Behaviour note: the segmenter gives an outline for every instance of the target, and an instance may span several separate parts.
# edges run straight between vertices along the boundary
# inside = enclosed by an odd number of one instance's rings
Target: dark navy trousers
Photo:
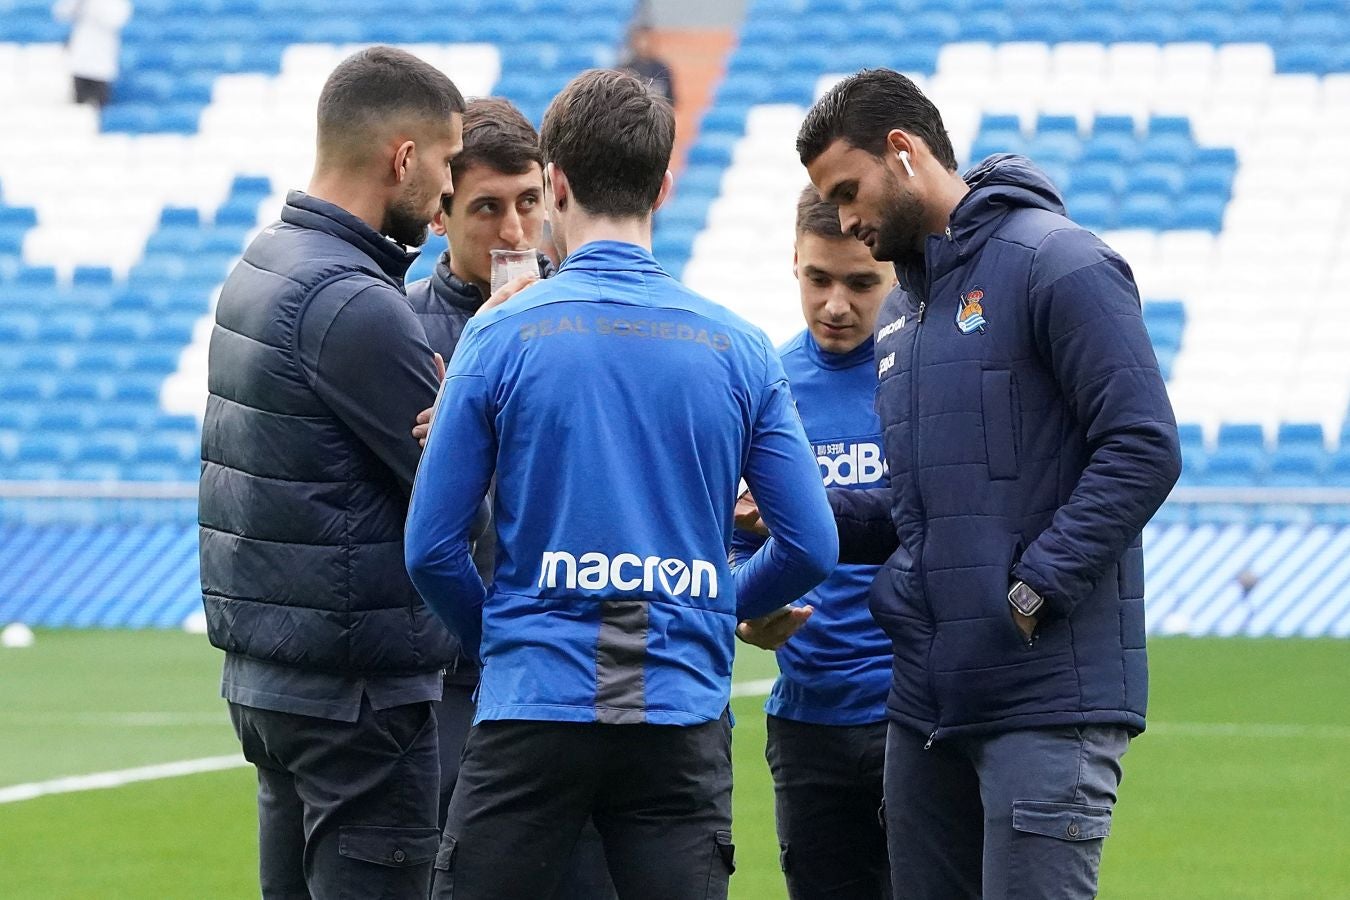
[[[885,817],[895,900],[1085,900],[1096,896],[1099,864],[1121,778],[1120,761],[1128,746],[1129,732],[1122,726],[1049,727],[935,741],[925,750],[926,735],[892,722],[888,734],[885,768]]]
[[[887,724],[883,722],[852,726],[810,724],[770,715],[767,719],[766,756],[774,782],[776,819],[781,862],[791,900],[883,900],[892,896],[887,851],[881,816]]]

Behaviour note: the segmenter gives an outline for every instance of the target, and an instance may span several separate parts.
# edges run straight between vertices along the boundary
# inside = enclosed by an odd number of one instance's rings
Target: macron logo
[[[906,323],[906,316],[902,316],[898,319],[893,321],[882,327],[877,334],[877,341],[882,340],[903,329]]]
[[[595,590],[602,590],[612,587],[620,591],[640,591],[649,593],[660,590],[674,596],[687,595],[693,598],[718,596],[717,568],[708,561],[696,559],[689,562],[652,556],[642,558],[632,553],[621,553],[611,557],[595,551],[583,553],[579,558],[565,551],[547,551],[542,556],[538,587]]]

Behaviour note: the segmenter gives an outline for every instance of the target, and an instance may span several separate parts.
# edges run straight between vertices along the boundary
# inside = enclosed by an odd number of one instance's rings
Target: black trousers
[[[691,727],[526,721],[482,721],[470,732],[437,861],[433,896],[445,900],[536,900],[553,895],[567,870],[567,860],[588,816],[592,818],[600,835],[614,884],[622,900],[725,900],[734,863],[731,836],[731,767],[729,718],[725,713],[719,721]]]
[[[766,755],[774,781],[775,809],[782,864],[791,900],[884,900],[891,895],[890,871],[881,814],[887,725],[883,722],[856,726],[817,725],[768,716]]]
[[[107,82],[89,79],[74,75],[73,81],[75,102],[79,104],[92,104],[100,108],[105,107],[110,98],[110,84]]]
[[[261,893],[266,900],[329,900],[333,898],[361,898],[365,900],[424,900],[428,893],[432,863],[439,840],[436,805],[439,776],[435,716],[430,701],[375,711],[364,701],[357,721],[351,723],[229,704],[230,715],[246,758],[257,767]]]
[[[446,683],[442,700],[436,705],[440,747],[441,784],[440,797],[440,829],[444,829],[449,804],[458,778],[460,761],[475,712],[474,685]],[[561,883],[551,900],[612,900],[617,896],[608,872],[602,841],[593,823],[588,819],[578,838]]]

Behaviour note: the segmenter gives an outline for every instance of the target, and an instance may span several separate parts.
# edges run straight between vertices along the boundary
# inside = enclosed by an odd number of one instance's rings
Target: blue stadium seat
[[[0,204],[0,226],[12,229],[27,229],[37,226],[36,210],[31,207],[16,207]]]
[[[1116,43],[1124,39],[1126,28],[1124,20],[1116,15],[1102,13],[1090,14],[1086,12],[1071,16],[1066,36],[1068,40],[1075,41],[1108,44]]]
[[[1262,0],[1252,0],[1248,10],[1234,19],[1229,39],[1235,43],[1270,43],[1273,37],[1281,33],[1285,19],[1281,12],[1262,12],[1251,9]]]
[[[1312,487],[1321,482],[1325,456],[1321,455],[1315,456],[1299,454],[1289,454],[1278,450],[1272,455],[1268,467],[1263,476],[1263,483],[1275,487]]]
[[[1166,227],[1172,216],[1172,204],[1168,195],[1151,193],[1130,195],[1126,196],[1120,203],[1116,227],[1126,229],[1157,230]]]
[[[1181,190],[1184,179],[1184,172],[1179,166],[1160,164],[1142,164],[1130,170],[1125,187],[1126,194],[1155,194],[1167,196],[1176,196]]]
[[[1216,194],[1185,194],[1179,198],[1169,221],[1169,227],[1182,230],[1204,230],[1217,233],[1222,229],[1223,216],[1227,205],[1227,197]]]
[[[1181,19],[1177,36],[1180,41],[1208,43],[1218,45],[1230,42],[1234,19],[1231,10],[1226,13],[1197,11],[1193,9]]]
[[[1323,474],[1323,483],[1333,487],[1350,487],[1350,445],[1343,444],[1337,451],[1329,456]]]
[[[1216,446],[1217,451],[1249,451],[1264,455],[1266,443],[1264,431],[1261,425],[1252,423],[1223,422],[1219,427]]]
[[[1123,20],[1124,29],[1120,39],[1125,41],[1162,44],[1174,42],[1180,31],[1178,15],[1169,11],[1161,12],[1146,11]]]
[[[1014,30],[1012,19],[1008,13],[1002,10],[972,14],[962,17],[960,39],[967,42],[984,42],[994,44],[1002,43],[1010,40]]]
[[[1075,192],[1066,198],[1066,207],[1070,216],[1079,224],[1092,231],[1099,233],[1114,228],[1116,217],[1116,203],[1113,197],[1107,194],[1091,192]]]
[[[1080,162],[1074,169],[1073,178],[1073,191],[1078,192],[1100,194],[1113,197],[1123,192],[1126,180],[1125,169],[1119,165],[1107,163],[1089,163],[1085,164]]]
[[[1236,487],[1256,485],[1264,474],[1264,457],[1240,450],[1219,449],[1209,457],[1202,472],[1199,474],[1198,483],[1210,486]]]

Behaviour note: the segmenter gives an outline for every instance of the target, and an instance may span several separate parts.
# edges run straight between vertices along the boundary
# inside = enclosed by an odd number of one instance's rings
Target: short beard
[[[921,202],[915,194],[902,188],[898,177],[890,172],[890,182],[883,200],[881,221],[872,255],[877,261],[896,262],[908,257],[922,254],[922,241],[924,234],[924,210]]]
[[[394,205],[387,209],[381,229],[382,233],[406,247],[419,247],[427,241],[429,224],[411,205],[405,198],[400,198]]]

